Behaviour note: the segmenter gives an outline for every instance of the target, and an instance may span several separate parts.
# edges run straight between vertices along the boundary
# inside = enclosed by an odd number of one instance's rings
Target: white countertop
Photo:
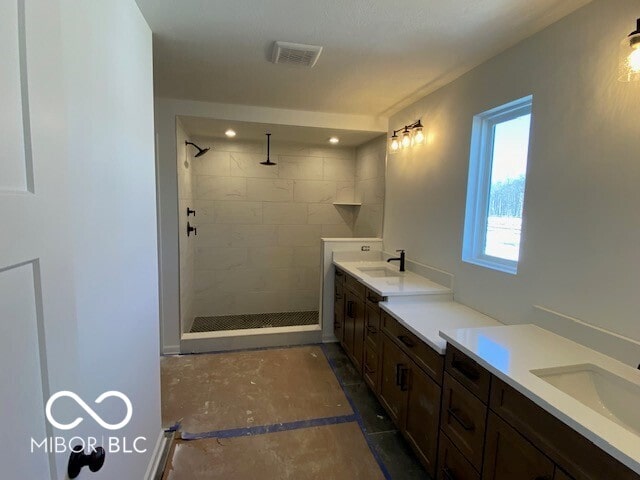
[[[451,301],[440,301],[418,300],[398,303],[388,302],[380,302],[379,306],[423,341],[440,354],[444,355],[446,348],[446,340],[439,336],[442,329],[466,328],[492,326],[499,326],[503,324],[492,318],[458,303]]]
[[[640,386],[640,371],[611,358],[534,325],[513,325],[485,328],[447,329],[439,334],[447,341],[468,355],[492,373],[569,426],[637,473],[640,473],[640,437],[627,429],[600,414],[533,374],[531,370],[586,364],[593,364]]]
[[[409,271],[399,272],[399,268],[397,262],[393,264],[382,261],[346,261],[333,259],[333,264],[357,279],[379,295],[387,297],[392,296],[406,296],[423,295],[452,294],[450,289]],[[373,277],[360,269],[386,269],[391,270],[399,275],[391,277]]]

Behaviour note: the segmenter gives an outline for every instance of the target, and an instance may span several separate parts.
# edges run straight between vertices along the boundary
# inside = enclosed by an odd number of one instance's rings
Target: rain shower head
[[[196,158],[201,156],[207,153],[210,149],[209,147],[205,148],[204,149],[193,143],[188,141],[186,141],[185,144],[194,146],[198,151],[194,156]]]
[[[268,132],[265,134],[267,137],[267,159],[264,161],[259,163],[262,165],[271,166],[277,165],[277,163],[273,162],[271,162],[270,157],[270,138],[271,134],[272,133]]]

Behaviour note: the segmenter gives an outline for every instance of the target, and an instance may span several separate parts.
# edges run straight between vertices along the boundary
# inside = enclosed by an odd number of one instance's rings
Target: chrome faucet
[[[400,257],[396,258],[389,258],[386,262],[399,261],[400,263],[399,271],[404,273],[405,269],[405,250],[397,250],[395,251],[400,253]]]

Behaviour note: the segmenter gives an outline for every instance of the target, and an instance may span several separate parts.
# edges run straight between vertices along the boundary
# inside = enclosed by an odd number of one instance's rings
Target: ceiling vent
[[[274,44],[272,58],[273,63],[291,64],[309,67],[309,68],[314,67],[324,47],[319,46],[299,44],[277,41]]]

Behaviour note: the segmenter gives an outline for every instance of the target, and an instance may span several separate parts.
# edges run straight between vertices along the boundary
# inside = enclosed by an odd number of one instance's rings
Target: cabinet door
[[[343,344],[344,328],[344,321],[345,299],[344,285],[341,283],[335,283],[334,306],[334,333],[337,339]]]
[[[355,297],[353,307],[354,329],[353,351],[352,354],[354,363],[358,371],[362,373],[362,368],[364,356],[365,322],[365,303],[363,299]]]
[[[376,394],[379,392],[378,388],[379,380],[378,353],[369,343],[365,341],[364,351],[363,374],[365,381]]]
[[[440,386],[413,363],[409,375],[409,385],[405,427],[405,434],[416,451],[430,476],[435,477],[438,440],[441,393]]]
[[[489,416],[486,440],[482,480],[512,480],[516,479],[531,480],[553,480],[555,465],[543,454],[529,442],[505,422],[491,411]]]
[[[372,305],[367,301],[365,316],[365,341],[371,345],[374,349],[378,349],[380,324],[380,308],[376,305]]]
[[[350,357],[353,357],[354,339],[355,317],[355,304],[358,298],[350,291],[345,289],[345,305],[344,316],[343,339],[343,346],[345,350]]]
[[[481,470],[483,458],[483,451],[485,439],[487,407],[479,399],[446,372],[444,376],[441,415],[441,429],[472,464],[477,470]]]
[[[445,434],[441,434],[439,439],[438,462],[438,471],[435,478],[438,480],[480,480],[480,475],[457,448],[452,443]]]
[[[381,402],[388,412],[395,424],[401,429],[404,427],[404,416],[406,408],[407,394],[408,389],[407,378],[409,370],[409,359],[394,342],[389,339],[386,335],[382,335],[382,339],[380,347],[380,351],[379,364],[381,369],[380,382],[380,398]]]

